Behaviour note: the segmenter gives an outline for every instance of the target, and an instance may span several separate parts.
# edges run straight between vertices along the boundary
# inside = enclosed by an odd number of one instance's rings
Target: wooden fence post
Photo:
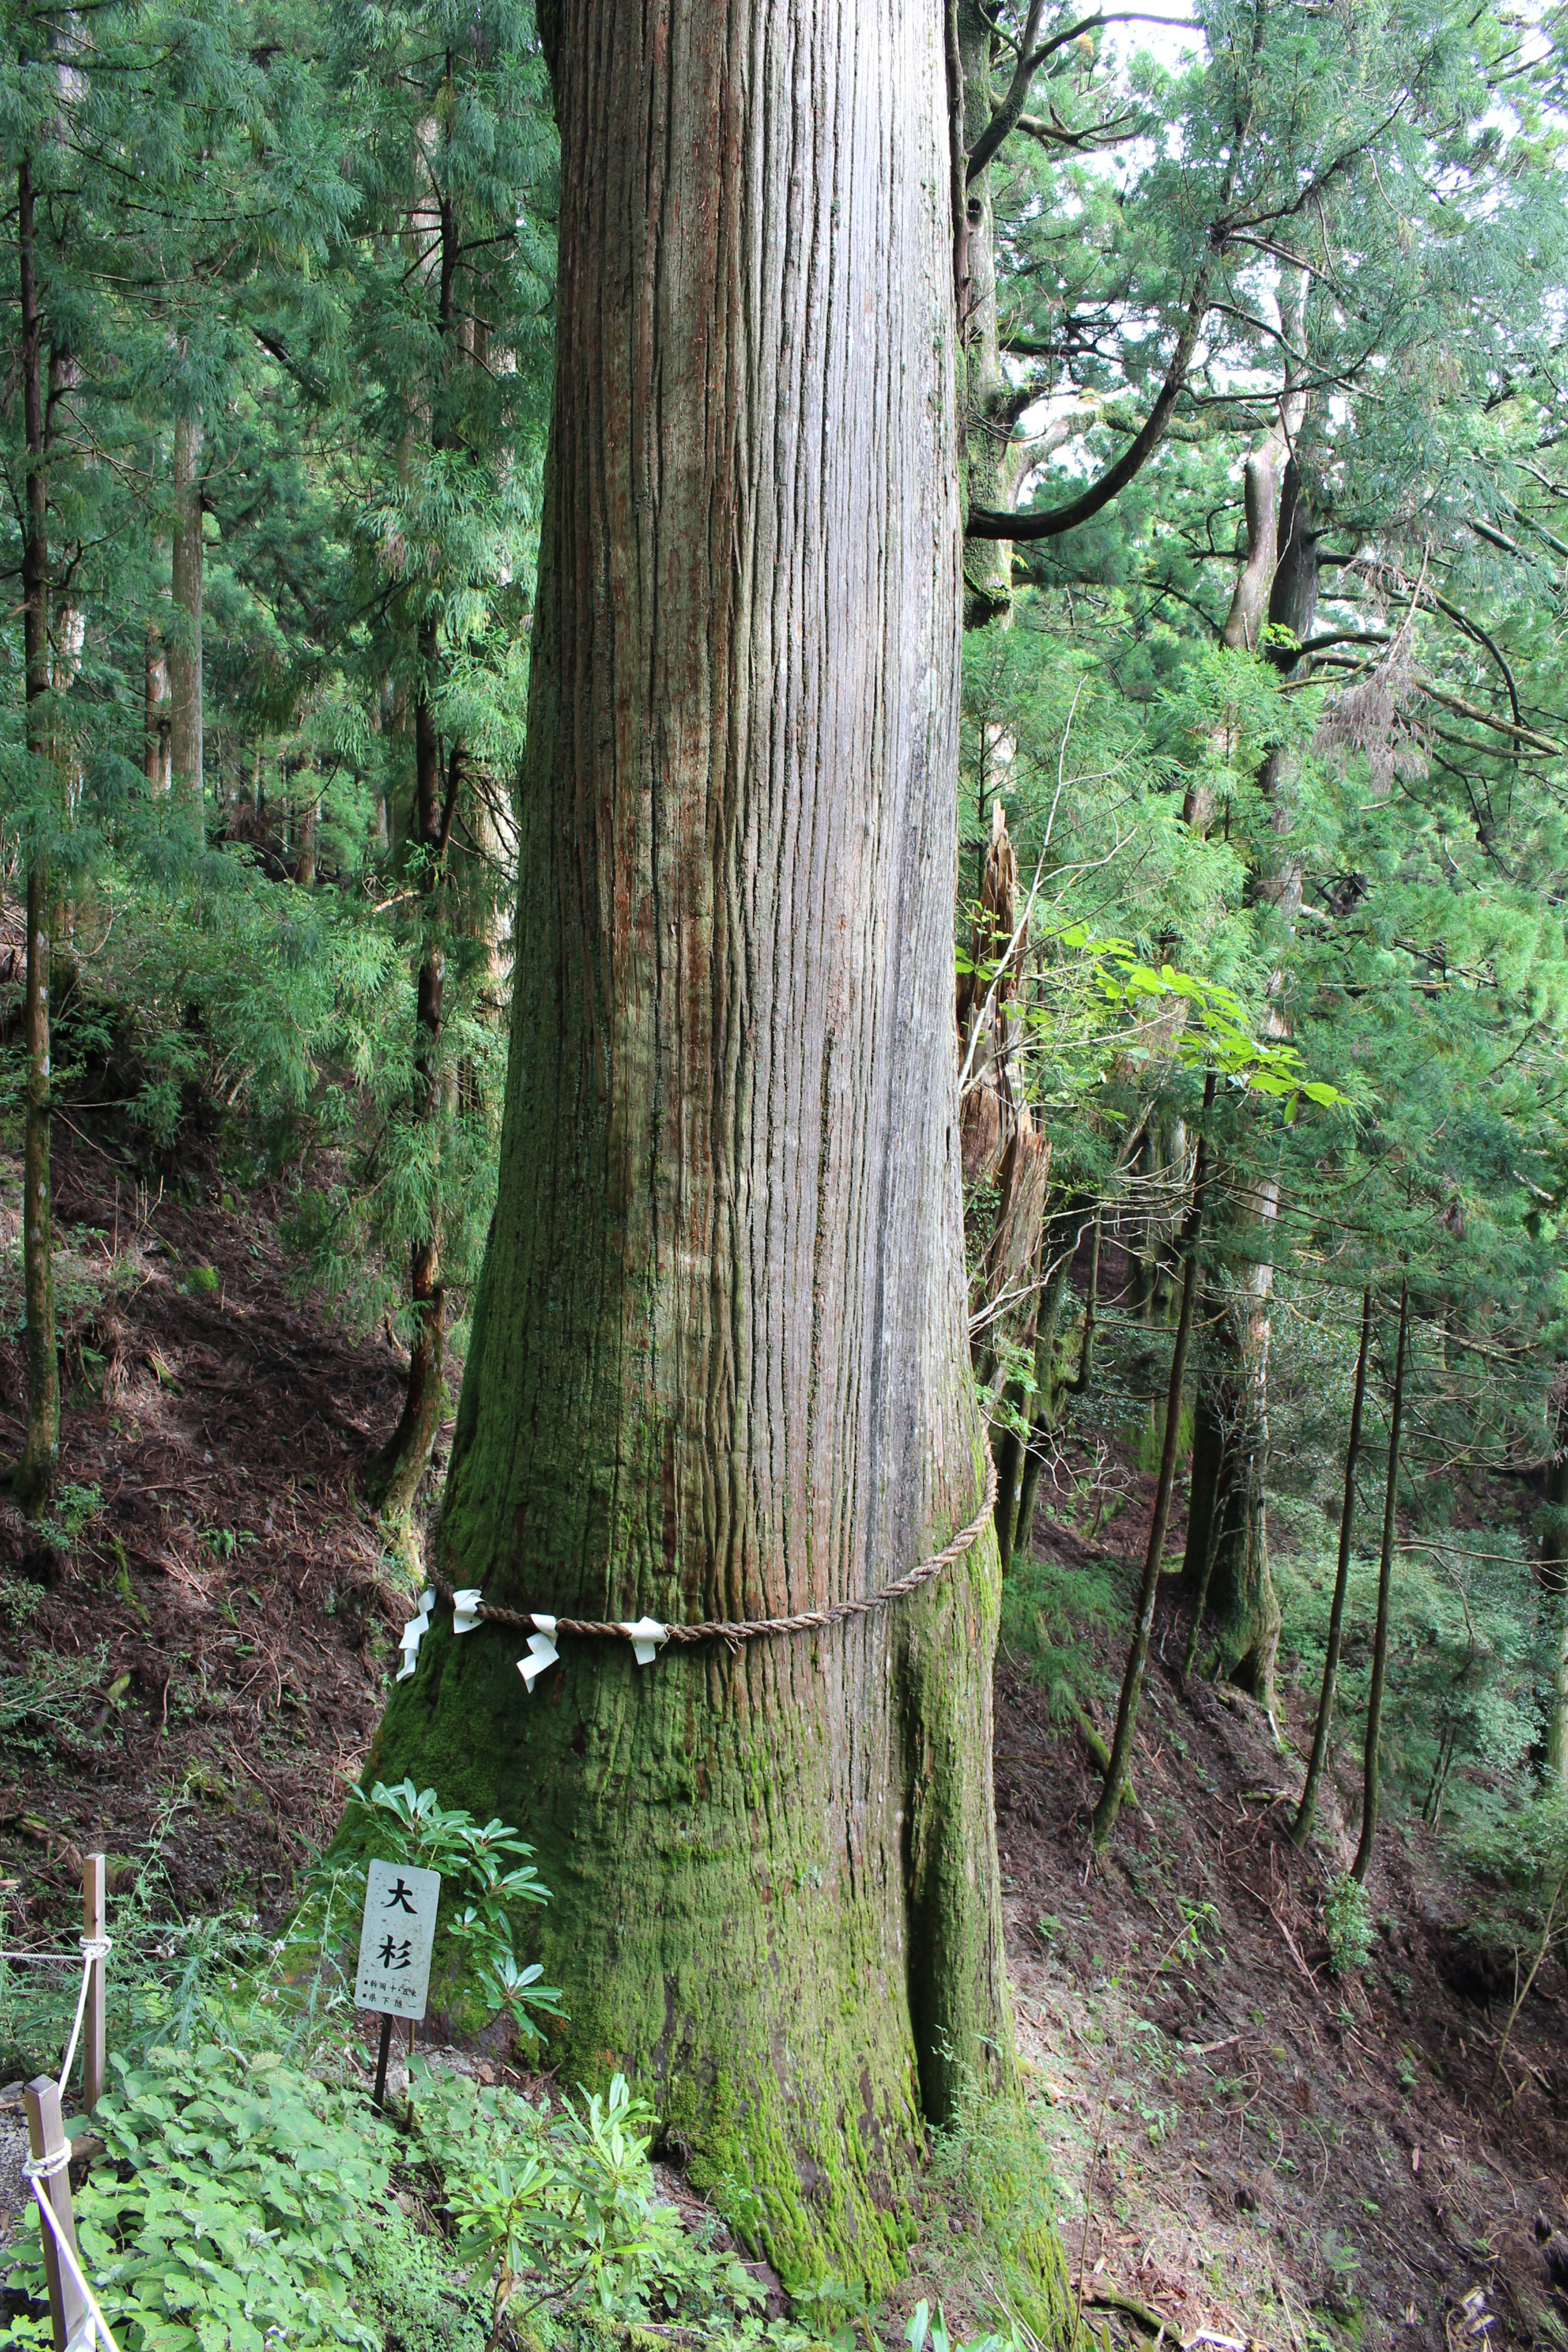
[[[63,2126],[58,2087],[51,2078],[42,2075],[26,2085],[24,2095],[31,2156],[36,2166],[58,2158],[58,2167],[37,2180],[74,2254],[78,2251],[68,2175],[64,2159],[68,2147]],[[56,2352],[63,2352],[88,2318],[88,2307],[74,2279],[61,2261],[53,2234],[40,2214],[39,2226]]]
[[[87,2002],[83,2024],[83,2063],[81,2106],[90,2115],[104,2091],[107,2058],[105,2017],[106,1960],[100,1956],[89,1961]],[[83,1935],[89,1940],[101,1940],[105,1933],[106,1857],[102,1853],[86,1855],[83,1864]]]

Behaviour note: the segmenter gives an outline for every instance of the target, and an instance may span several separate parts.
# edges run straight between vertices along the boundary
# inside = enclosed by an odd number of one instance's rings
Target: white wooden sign
[[[381,1861],[370,1862],[354,1998],[356,2007],[404,2019],[425,2019],[437,1915],[442,1882],[440,1873]]]

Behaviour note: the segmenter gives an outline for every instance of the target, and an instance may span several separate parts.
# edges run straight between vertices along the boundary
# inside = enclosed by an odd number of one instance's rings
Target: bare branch
[[[1046,0],[1031,0],[1020,46],[1018,60],[1008,91],[970,152],[967,164],[965,184],[971,186],[1016,124],[1025,109],[1034,76],[1046,52],[1034,50]],[[1084,27],[1074,27],[1074,35]]]
[[[972,507],[966,522],[966,536],[1021,542],[1052,538],[1072,529],[1101,510],[1133,479],[1163,438],[1183,386],[1208,308],[1212,272],[1206,266],[1201,273],[1159,394],[1145,423],[1122,456],[1079,497],[1055,508],[1023,514]]]

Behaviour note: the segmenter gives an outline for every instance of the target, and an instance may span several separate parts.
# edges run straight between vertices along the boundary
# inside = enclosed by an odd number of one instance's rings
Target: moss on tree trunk
[[[520,825],[517,986],[496,1222],[476,1308],[437,1558],[443,1576],[517,1608],[615,1620],[774,1614],[875,1591],[973,1515],[984,1468],[965,1344],[957,1104],[951,1028],[960,586],[949,173],[942,18],[880,0],[699,0],[670,27],[622,0],[569,0],[542,18],[563,142],[558,358]],[[707,2183],[791,2278],[837,2270],[883,2286],[899,2267],[922,2127],[951,2114],[963,2079],[998,2080],[1012,2067],[989,1761],[998,1567],[991,1536],[916,1597],[823,1633],[663,1654],[639,1669],[623,1642],[570,1640],[531,1696],[516,1671],[520,1634],[437,1625],[388,1711],[368,1769],[524,1825],[552,1892],[539,1951],[571,2014],[550,2048],[563,2083],[627,2069]]]
[[[625,2069],[651,2097],[693,2176],[768,2252],[787,2279],[834,2272],[885,2284],[897,2273],[913,2218],[909,2194],[927,2118],[950,2114],[965,2069],[994,2074],[986,2042],[1006,2030],[989,1785],[974,1740],[989,1725],[988,1664],[994,1640],[994,1555],[988,1543],[974,1565],[897,1612],[822,1633],[750,1644],[743,1652],[669,1650],[640,1670],[625,1643],[573,1643],[528,1699],[514,1666],[520,1639],[489,1630],[456,1639],[446,1619],[426,1635],[416,1682],[394,1696],[371,1766],[526,1825],[552,1896],[537,1950],[549,1980],[565,1987],[570,2023],[552,2029],[549,2059],[567,2083]]]

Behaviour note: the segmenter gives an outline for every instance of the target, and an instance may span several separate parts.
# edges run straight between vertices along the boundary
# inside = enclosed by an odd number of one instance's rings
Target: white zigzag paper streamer
[[[435,1607],[437,1597],[433,1589],[422,1592],[419,1613],[405,1624],[399,1644],[404,1656],[404,1663],[395,1679],[400,1682],[413,1676],[416,1672],[418,1650],[423,1634],[428,1630],[430,1611]]]
[[[552,1638],[556,1625],[555,1616],[534,1612],[532,1622],[538,1630],[528,1637],[529,1656],[518,1661],[518,1670],[524,1679],[526,1688],[531,1694],[535,1680],[546,1668],[557,1661],[559,1654]]]

